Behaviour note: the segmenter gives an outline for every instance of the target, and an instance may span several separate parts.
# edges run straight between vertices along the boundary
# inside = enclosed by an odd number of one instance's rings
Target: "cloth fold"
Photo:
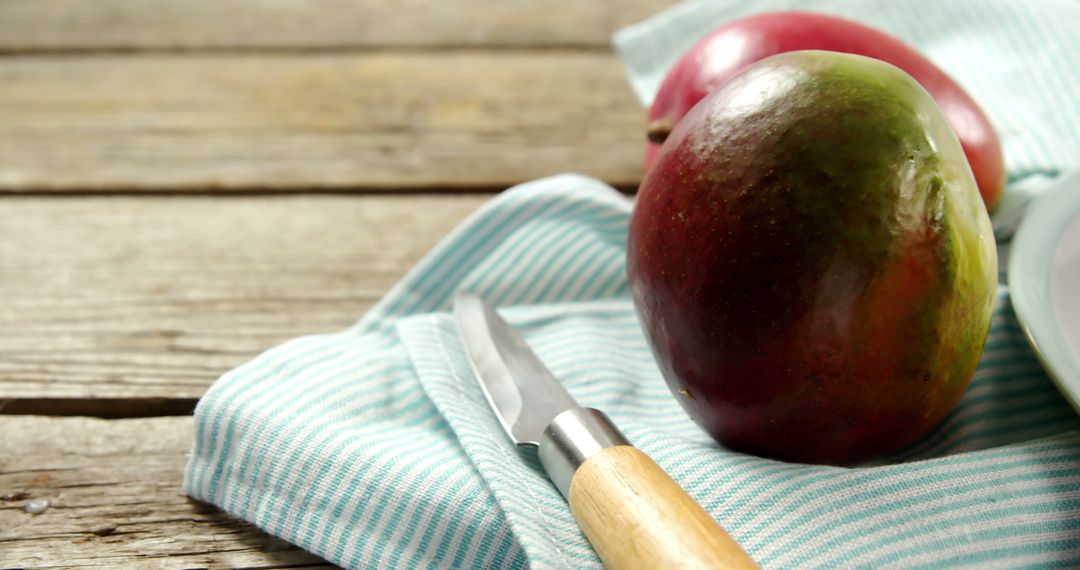
[[[1041,371],[1001,289],[988,347],[973,384],[951,416],[926,439],[885,466],[856,469],[788,464],[733,452],[717,446],[686,417],[670,394],[650,354],[628,295],[623,256],[630,201],[599,181],[566,174],[513,188],[483,207],[416,267],[367,317],[347,332],[301,338],[276,348],[223,377],[200,402],[196,415],[196,445],[184,484],[188,493],[346,567],[498,567],[579,568],[600,566],[561,497],[543,475],[533,453],[515,449],[502,432],[476,384],[447,311],[453,292],[462,288],[502,302],[505,315],[583,405],[604,409],[635,443],[667,470],[766,567],[837,567],[949,562],[1080,562],[1080,425],[1080,421]]]
[[[195,418],[195,444],[183,483],[186,492],[342,566],[353,568],[599,568],[599,563],[557,491],[544,476],[533,452],[515,449],[501,431],[473,378],[448,311],[453,292],[470,289],[495,304],[581,403],[607,412],[631,439],[683,485],[765,568],[978,565],[1080,565],[1080,421],[1043,373],[1011,311],[1006,287],[999,290],[989,343],[971,388],[946,420],[922,442],[882,465],[851,469],[783,463],[729,451],[715,444],[688,419],[668,390],[650,354],[630,301],[623,260],[630,201],[603,183],[578,175],[562,175],[514,187],[488,202],[448,236],[354,326],[344,331],[295,339],[224,375],[199,403]],[[967,50],[984,23],[1017,10],[1000,2],[970,2],[980,13],[973,31],[951,20],[912,38],[884,26],[934,56]],[[618,44],[636,78],[633,53],[648,52],[635,42],[657,42],[654,51],[677,49],[659,43],[673,14],[693,14],[731,17],[735,2],[717,2],[677,8],[619,36]],[[1070,166],[1058,154],[1032,153],[1040,175],[1050,178]],[[801,7],[847,9],[863,2],[802,2]],[[892,3],[865,3],[890,14]],[[1013,185],[1030,176],[1018,165]],[[778,8],[779,2],[761,2],[755,9]],[[1058,127],[1035,130],[1048,138]],[[1077,73],[1054,81],[1076,82]]]

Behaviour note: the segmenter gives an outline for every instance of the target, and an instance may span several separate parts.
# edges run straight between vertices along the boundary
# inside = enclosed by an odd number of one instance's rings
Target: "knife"
[[[617,570],[633,568],[757,568],[754,562],[708,513],[651,459],[632,445],[602,411],[581,407],[517,334],[490,306],[474,294],[460,293],[454,298],[454,312],[458,330],[481,388],[504,430],[518,446],[537,448],[540,462],[556,487],[568,501],[577,522],[606,567]]]

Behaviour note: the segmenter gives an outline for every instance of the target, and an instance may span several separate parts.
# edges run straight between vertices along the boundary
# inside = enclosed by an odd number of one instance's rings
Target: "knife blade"
[[[634,447],[602,411],[580,406],[523,340],[486,302],[471,293],[459,293],[454,300],[454,318],[464,347],[482,392],[509,438],[520,446],[537,448],[540,462],[556,487],[569,503],[575,519],[607,568],[636,568],[757,568],[754,562],[708,513],[646,455]]]
[[[456,321],[471,364],[484,394],[504,429],[515,443],[522,446],[538,447],[543,432],[559,412],[581,408],[514,330],[488,305],[478,297],[470,295],[458,295],[454,305]]]

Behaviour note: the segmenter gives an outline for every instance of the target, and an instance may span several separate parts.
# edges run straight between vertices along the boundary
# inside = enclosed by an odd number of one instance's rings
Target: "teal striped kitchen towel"
[[[518,450],[507,440],[474,381],[447,309],[454,291],[474,290],[496,305],[583,405],[604,409],[638,446],[670,473],[766,568],[846,568],[974,566],[1063,567],[1080,565],[1080,421],[1043,373],[1014,317],[1006,288],[1000,287],[988,347],[972,385],[954,411],[929,437],[886,464],[856,469],[790,464],[724,450],[691,423],[669,392],[651,356],[630,301],[624,263],[626,228],[632,202],[598,180],[563,174],[511,188],[484,205],[436,247],[361,320],[346,331],[295,339],[224,375],[198,404],[195,420],[195,445],[183,481],[186,492],[340,565],[351,568],[599,568],[599,563],[557,491],[544,477],[532,452]],[[1010,194],[1070,167],[1076,156],[1042,151],[1074,143],[1080,119],[1073,90],[1046,92],[1044,81],[1077,86],[1076,35],[1067,33],[1077,14],[1074,4],[1045,3],[1021,9],[1004,2],[948,3],[948,9],[928,0],[894,18],[954,19],[908,36],[899,22],[871,20],[932,54],[948,71],[983,60],[988,76],[1025,66],[1030,74],[1058,73],[1058,78],[1029,79],[1016,98],[983,100],[984,83],[963,82],[996,120],[1058,105],[1052,115],[1030,114],[1040,147],[1024,138],[1029,131],[1001,130],[1010,159]],[[631,71],[635,42],[655,42],[689,12],[681,6],[618,38]],[[698,5],[719,20],[742,9],[734,1]],[[1018,19],[1038,32],[1020,35],[985,34]],[[862,5],[851,2],[817,3],[812,7]],[[977,48],[1001,61],[972,57]],[[1074,49],[1043,48],[1071,41]],[[865,3],[888,12],[892,3]]]

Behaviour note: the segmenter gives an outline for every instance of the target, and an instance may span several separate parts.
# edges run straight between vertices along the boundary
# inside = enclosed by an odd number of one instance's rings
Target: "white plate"
[[[1080,413],[1080,170],[1066,175],[1055,182],[1055,188],[1036,200],[1026,215],[1013,240],[1008,262],[1008,280],[1012,303],[1021,325],[1043,366],[1073,407]]]

